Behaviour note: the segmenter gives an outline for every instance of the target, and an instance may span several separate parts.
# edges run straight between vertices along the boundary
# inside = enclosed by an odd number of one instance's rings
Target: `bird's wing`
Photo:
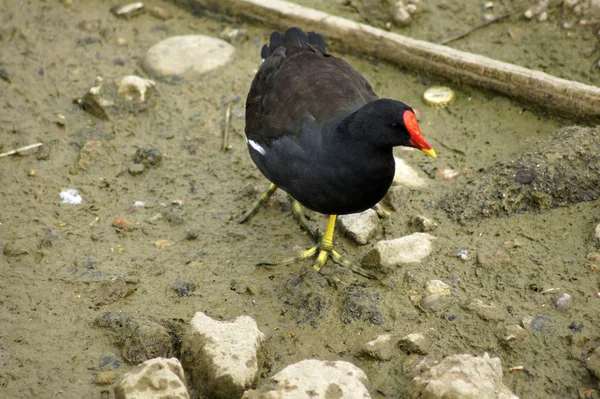
[[[345,116],[355,111],[363,105],[378,98],[367,80],[347,63],[341,59],[331,56],[318,47],[307,44],[305,48],[295,47],[278,47],[262,64],[253,81],[247,98],[246,109],[246,134],[249,139],[267,145],[273,140],[285,135],[294,140],[300,136],[300,132],[306,129],[318,130],[331,121]]]

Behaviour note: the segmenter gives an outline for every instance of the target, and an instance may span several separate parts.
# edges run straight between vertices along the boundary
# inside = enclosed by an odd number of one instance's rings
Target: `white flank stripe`
[[[259,145],[259,144],[252,140],[248,140],[248,142],[252,148],[260,153],[260,154],[265,155],[265,149]]]

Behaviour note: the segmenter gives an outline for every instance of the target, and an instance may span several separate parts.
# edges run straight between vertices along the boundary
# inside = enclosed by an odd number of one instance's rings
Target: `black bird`
[[[389,189],[395,173],[395,163],[392,150],[396,146],[414,147],[435,158],[436,154],[422,135],[412,108],[396,100],[378,98],[368,81],[346,62],[327,53],[324,37],[313,32],[306,34],[299,28],[290,28],[283,34],[274,31],[270,37],[270,44],[263,46],[261,53],[263,62],[252,82],[246,103],[246,137],[251,158],[262,173],[272,183],[267,191],[242,218],[241,222],[247,221],[278,187],[307,208],[330,216],[326,231],[318,245],[283,263],[318,255],[313,269],[320,270],[330,255],[334,261],[342,262],[339,254],[333,250],[333,234],[337,215],[361,212],[377,204]]]

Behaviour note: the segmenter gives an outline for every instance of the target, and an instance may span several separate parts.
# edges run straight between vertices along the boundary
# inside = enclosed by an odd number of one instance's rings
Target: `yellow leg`
[[[246,211],[242,217],[238,222],[240,224],[245,222],[252,218],[258,211],[263,204],[266,203],[277,189],[277,187],[275,184],[271,183],[269,187],[253,205]]]
[[[292,207],[292,211],[296,219],[303,229],[311,235],[315,241],[315,242],[319,242],[319,236],[318,232],[312,229],[308,222],[305,215],[301,204],[290,195],[288,193],[288,197]]]

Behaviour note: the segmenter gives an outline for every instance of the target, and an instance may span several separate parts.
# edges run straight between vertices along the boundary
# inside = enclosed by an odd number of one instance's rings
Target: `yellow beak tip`
[[[425,153],[427,155],[433,158],[436,158],[437,156],[434,150],[432,149],[421,149],[421,151]]]

